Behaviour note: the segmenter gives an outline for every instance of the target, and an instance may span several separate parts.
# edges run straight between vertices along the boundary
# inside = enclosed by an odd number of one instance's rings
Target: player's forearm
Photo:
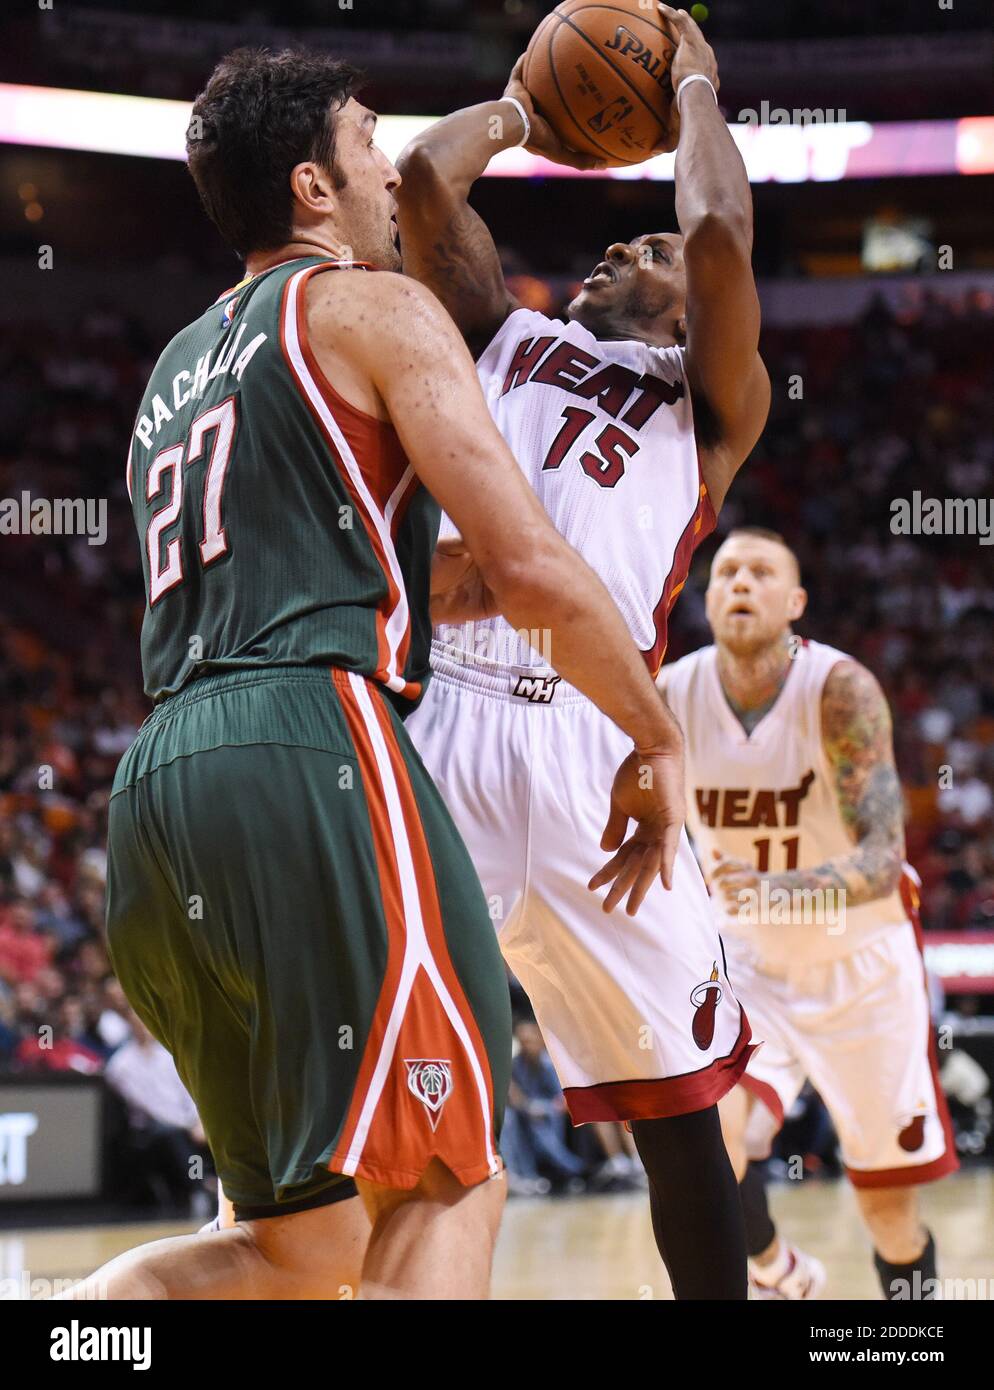
[[[519,144],[525,132],[523,121],[515,106],[505,100],[484,103],[458,111],[436,123],[413,139],[398,158],[397,167],[404,180],[397,193],[401,206],[423,194],[426,185],[440,180],[456,195],[466,198],[475,182],[485,171],[491,159],[501,151]]]
[[[403,178],[397,193],[404,273],[435,292],[475,353],[483,349],[515,306],[504,280],[499,254],[486,224],[468,203],[469,190],[497,151],[519,142],[525,128],[515,106],[506,101],[487,103],[455,113],[412,141],[397,162]]]
[[[890,895],[899,886],[904,858],[904,844],[874,842],[869,840],[856,847],[852,853],[829,860],[816,867],[769,876],[770,889],[783,888],[790,892],[797,890],[831,890],[844,892],[847,906],[855,907]]]
[[[745,166],[708,84],[694,81],[684,88],[681,101],[681,131],[675,169],[675,203],[678,222],[685,239],[685,255],[692,255],[695,243],[708,238],[724,237],[741,245],[747,255],[751,253],[753,229],[752,197]]]
[[[579,689],[631,738],[639,750],[682,748],[682,735],[678,724],[661,697],[606,587],[576,552],[557,538],[558,543],[544,555],[531,551],[523,560],[519,576],[489,581],[494,597],[507,621],[515,628],[548,633],[546,655],[557,673]]]

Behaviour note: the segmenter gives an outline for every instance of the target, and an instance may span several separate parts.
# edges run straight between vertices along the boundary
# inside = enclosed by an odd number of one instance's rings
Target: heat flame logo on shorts
[[[695,987],[690,996],[690,1001],[696,1007],[692,1027],[692,1036],[700,1051],[709,1049],[714,1038],[716,1010],[724,992],[719,982],[719,974],[715,962],[709,979]]]
[[[451,1073],[451,1062],[446,1059],[405,1059],[408,1075],[408,1087],[412,1094],[424,1104],[433,1133],[437,1128],[443,1107],[451,1094],[454,1085]]]
[[[924,1101],[920,1101],[914,1113],[898,1117],[898,1122],[900,1129],[898,1136],[898,1144],[903,1151],[911,1153],[915,1152],[921,1148],[924,1142],[925,1134],[925,1124],[928,1112]]]

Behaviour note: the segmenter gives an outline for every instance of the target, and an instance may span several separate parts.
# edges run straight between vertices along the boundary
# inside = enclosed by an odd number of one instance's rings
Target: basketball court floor
[[[640,1194],[563,1199],[515,1199],[508,1203],[495,1261],[493,1297],[504,1300],[643,1300],[671,1298],[669,1283],[652,1241],[646,1199]],[[880,1293],[852,1191],[845,1182],[808,1180],[772,1187],[772,1209],[786,1236],[824,1261],[830,1278],[824,1297],[846,1300],[879,1300]],[[974,1169],[923,1190],[924,1215],[938,1243],[940,1277],[958,1282],[955,1296],[994,1300],[994,1170]],[[23,1288],[31,1279],[60,1280],[82,1277],[118,1253],[147,1241],[191,1231],[191,1225],[162,1223],[0,1231],[0,1289]]]

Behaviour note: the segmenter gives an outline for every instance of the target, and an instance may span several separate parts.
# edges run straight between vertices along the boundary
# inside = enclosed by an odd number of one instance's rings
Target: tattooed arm
[[[511,312],[519,306],[505,284],[498,252],[486,223],[468,204],[470,189],[497,153],[520,144],[525,132],[520,112],[505,98],[461,110],[436,123],[407,146],[396,163],[403,180],[397,194],[405,273],[431,289],[451,315],[475,355],[483,351]],[[527,110],[532,127],[528,150],[573,167],[588,168],[598,162],[565,149],[536,111],[519,78],[520,60],[506,90]]]
[[[404,272],[429,288],[439,298],[476,354],[488,344],[506,318],[517,306],[506,286],[497,249],[483,219],[469,206],[468,197],[473,183],[481,176],[493,155],[519,142],[524,131],[519,113],[507,102],[489,102],[457,112],[436,124],[409,144],[396,163],[403,179],[397,194]]]
[[[825,751],[833,770],[841,815],[856,844],[853,852],[808,872],[785,875],[784,887],[831,886],[845,887],[849,905],[856,906],[890,894],[898,885],[905,856],[903,795],[894,760],[891,715],[885,696],[873,674],[855,661],[843,661],[833,668],[825,684],[822,700],[822,728]]]
[[[823,691],[821,713],[824,748],[833,771],[841,815],[855,843],[852,852],[810,868],[767,876],[771,888],[845,890],[847,906],[857,906],[888,895],[897,888],[905,855],[903,796],[893,756],[891,716],[885,696],[873,675],[860,664],[849,660],[838,663],[830,672]],[[754,869],[727,859],[714,871],[713,880],[733,903],[742,888],[755,887],[759,877]]]

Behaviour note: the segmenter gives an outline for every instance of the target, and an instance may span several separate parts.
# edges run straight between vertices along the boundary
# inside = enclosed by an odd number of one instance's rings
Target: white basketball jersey
[[[853,852],[854,842],[841,816],[834,776],[824,750],[821,715],[822,693],[830,670],[848,657],[841,651],[814,641],[801,644],[777,701],[749,735],[731,710],[720,681],[716,648],[711,645],[680,660],[665,670],[663,682],[668,700],[686,735],[688,825],[706,878],[717,861],[714,852],[746,861],[772,876],[793,869],[808,869]],[[872,938],[908,920],[898,890],[884,897],[856,907],[847,905],[841,921],[786,919],[784,907],[772,898],[762,924],[725,914],[722,898],[712,898],[723,931],[750,943],[760,961],[777,968],[803,961],[814,963],[839,959],[866,945]]]
[[[668,613],[685,581],[695,546],[714,528],[715,516],[700,475],[684,350],[625,341],[599,342],[586,328],[522,308],[511,314],[478,362],[478,372],[492,416],[557,530],[578,550],[607,586],[654,675],[666,648]],[[459,628],[459,641],[448,643],[482,653],[496,652],[502,665],[537,665],[541,657],[500,618]]]

